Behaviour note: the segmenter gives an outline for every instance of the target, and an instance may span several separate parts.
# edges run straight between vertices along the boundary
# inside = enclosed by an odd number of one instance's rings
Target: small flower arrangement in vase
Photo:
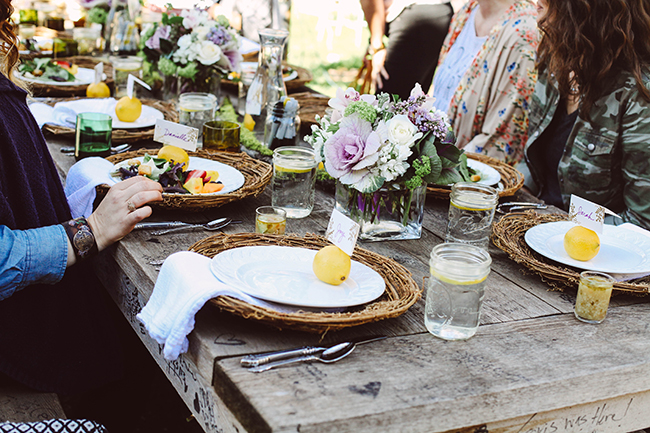
[[[163,81],[163,99],[175,99],[179,94],[189,92],[205,92],[214,94],[219,92],[220,80],[231,72],[239,72],[242,57],[239,51],[240,38],[235,29],[231,27],[226,17],[218,16],[216,20],[211,19],[207,11],[195,9],[181,11],[179,16],[164,12],[161,22],[144,33],[142,37],[142,52],[147,60],[143,67],[145,78],[149,78],[150,84],[154,81]]]
[[[464,180],[469,176],[465,154],[455,146],[455,139],[445,113],[433,108],[434,99],[423,92],[420,85],[416,84],[407,100],[403,101],[384,93],[375,96],[359,93],[351,88],[337,90],[337,96],[329,101],[330,111],[312,126],[312,134],[306,138],[323,162],[326,172],[336,179],[336,207],[361,225],[360,238],[365,240],[412,239],[421,237],[423,211],[427,184],[447,185]]]

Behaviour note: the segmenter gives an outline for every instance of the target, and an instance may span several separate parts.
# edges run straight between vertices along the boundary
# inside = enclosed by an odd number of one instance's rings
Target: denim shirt
[[[51,284],[59,282],[63,278],[66,268],[68,251],[66,230],[60,225],[54,225],[35,229],[23,230],[12,230],[5,226],[0,225],[0,301],[9,297],[16,291],[34,283]]]

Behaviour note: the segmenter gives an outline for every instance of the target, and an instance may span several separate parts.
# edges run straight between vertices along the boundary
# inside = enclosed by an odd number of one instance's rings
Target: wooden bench
[[[66,416],[58,396],[54,393],[46,393],[35,391],[17,384],[2,384],[0,387],[0,423],[5,421],[18,422],[31,422],[57,418],[65,420]]]

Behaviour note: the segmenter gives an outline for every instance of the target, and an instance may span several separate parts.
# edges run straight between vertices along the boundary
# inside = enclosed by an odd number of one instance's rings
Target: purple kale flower
[[[324,146],[326,166],[328,173],[345,184],[356,184],[366,176],[370,174],[368,168],[377,162],[379,155],[378,151],[382,143],[377,132],[373,131],[370,122],[362,119],[356,114],[344,118],[341,122],[339,130],[328,139]]]
[[[163,25],[158,27],[152,36],[145,42],[145,46],[151,49],[156,50],[160,50],[160,39],[169,39],[171,31],[171,27],[167,25]]]

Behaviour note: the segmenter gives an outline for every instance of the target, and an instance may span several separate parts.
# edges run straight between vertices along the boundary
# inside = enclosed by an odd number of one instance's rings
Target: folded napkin
[[[211,259],[197,253],[184,251],[172,254],[163,263],[151,297],[137,317],[142,322],[152,338],[164,346],[163,352],[165,359],[174,360],[188,349],[188,343],[187,335],[193,330],[195,322],[195,315],[208,300],[223,295],[235,297],[251,304],[269,306],[265,302],[250,296],[238,290],[225,285],[214,276],[210,269]]]
[[[82,216],[88,217],[93,212],[93,205],[96,195],[95,187],[102,184],[112,185],[116,183],[116,180],[110,176],[110,172],[113,168],[113,164],[105,159],[98,157],[89,157],[80,160],[71,167],[66,178],[65,189],[64,189],[71,211],[73,219]]]
[[[75,128],[77,114],[87,112],[103,113],[111,115],[114,114],[115,106],[117,102],[114,98],[90,98],[88,99],[81,99],[70,101],[58,102],[52,107],[43,103],[35,102],[29,105],[29,107],[39,126],[42,128],[44,124],[51,124],[73,128]]]

